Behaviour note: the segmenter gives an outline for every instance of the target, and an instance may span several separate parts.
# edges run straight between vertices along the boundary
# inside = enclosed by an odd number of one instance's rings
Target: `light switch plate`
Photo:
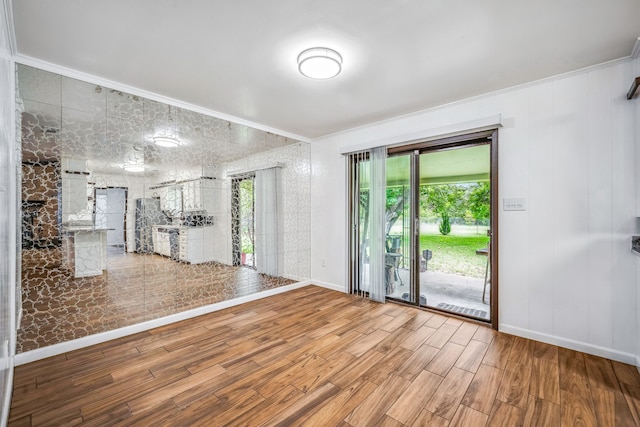
[[[526,199],[521,197],[517,198],[503,198],[503,211],[526,211]]]

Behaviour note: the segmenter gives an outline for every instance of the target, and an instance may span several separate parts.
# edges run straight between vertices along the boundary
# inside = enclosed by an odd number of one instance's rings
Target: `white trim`
[[[513,91],[535,86],[545,82],[549,82],[572,77],[595,71],[631,61],[633,58],[627,56],[602,63],[555,75],[531,81],[501,89],[483,93],[466,98],[455,100],[398,116],[391,117],[375,122],[368,123],[314,138],[310,141],[317,142],[340,135],[343,135],[381,125],[387,123],[393,123],[397,121],[422,115],[429,112],[442,110],[444,108],[451,107],[483,99],[487,97],[509,93]]]
[[[17,354],[14,359],[15,367],[49,357],[62,354],[82,348],[145,331],[227,308],[297,289],[309,285],[309,281],[304,281],[276,288],[237,298],[178,313],[129,326],[76,339]]]
[[[284,168],[285,164],[281,162],[272,162],[256,167],[250,167],[238,169],[230,171],[227,171],[226,176],[227,178],[231,178],[237,176],[243,175],[260,170],[275,168]]]
[[[510,334],[574,350],[606,358],[633,365],[639,362],[639,358],[633,354],[612,349],[592,344],[552,335],[529,330],[511,325],[503,324],[499,324],[499,331]]]
[[[7,35],[9,40],[10,50],[12,55],[16,55],[17,51],[17,45],[15,33],[15,28],[13,18],[13,13],[12,0],[3,0],[6,19],[6,27]]]
[[[286,274],[282,274],[281,277],[288,279],[293,280],[297,282],[303,282],[307,284],[308,285],[312,284],[310,280],[310,279],[293,275]]]
[[[435,128],[424,129],[414,132],[406,134],[396,135],[372,141],[365,142],[360,144],[344,146],[339,149],[340,154],[347,154],[369,149],[385,146],[390,147],[395,145],[436,139],[470,133],[502,127],[503,123],[501,114],[494,115]]]
[[[260,130],[304,142],[310,142],[310,139],[302,136],[271,127],[213,110],[193,104],[159,94],[86,73],[28,56],[19,54],[15,54],[15,61],[18,63],[87,82],[127,93],[192,111]]]
[[[344,293],[348,293],[348,291],[345,286],[343,286],[331,283],[315,280],[311,280],[311,284],[319,286],[328,289]]]

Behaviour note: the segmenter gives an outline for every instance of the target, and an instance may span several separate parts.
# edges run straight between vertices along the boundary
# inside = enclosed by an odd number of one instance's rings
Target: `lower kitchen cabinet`
[[[170,257],[171,255],[170,232],[163,232],[159,231],[154,226],[152,233],[152,237],[154,252],[164,256]]]
[[[85,277],[101,275],[106,268],[107,238],[107,230],[93,227],[69,227],[64,230],[62,244],[65,266],[74,273],[74,277]]]
[[[206,226],[202,227],[184,227],[180,229],[179,246],[180,244],[179,259],[194,264],[213,261],[214,249],[213,241],[214,237],[213,226]]]

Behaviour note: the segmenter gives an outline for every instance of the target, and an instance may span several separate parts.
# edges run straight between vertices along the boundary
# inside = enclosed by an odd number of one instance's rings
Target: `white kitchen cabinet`
[[[182,211],[182,195],[181,188],[176,186],[172,186],[167,188],[166,204],[168,209],[167,210],[173,214],[174,217],[177,214]]]
[[[61,197],[62,211],[62,222],[65,223],[72,221],[85,220],[91,220],[93,210],[90,204],[89,196],[90,188],[88,184],[88,176],[81,174],[72,174],[63,172],[61,181],[62,191]]]
[[[88,181],[89,173],[86,166],[86,160],[63,158],[61,168],[61,200],[62,222],[65,223],[84,220],[92,221],[93,207],[89,202],[92,198],[92,187],[90,187]]]
[[[155,226],[152,233],[152,237],[154,252],[164,256],[171,257],[170,232],[163,232],[159,231]]]
[[[183,202],[183,209],[185,212],[194,211],[200,211],[205,210],[209,212],[213,212],[215,205],[213,183],[212,179],[203,178],[201,179],[193,180],[183,183],[183,190],[182,194]]]
[[[183,199],[183,209],[185,212],[194,211],[201,211],[203,208],[202,202],[201,185],[200,180],[193,180],[193,181],[184,182],[182,195]]]
[[[103,229],[96,229],[92,227],[71,227],[67,229],[64,229],[62,243],[64,259],[67,268],[73,272],[75,277],[85,277],[101,275],[106,268],[106,262],[107,242],[106,237],[107,231]]]
[[[215,190],[215,180],[209,179],[201,179],[201,189],[202,209],[206,211],[210,214],[215,211],[216,207]]]
[[[166,210],[167,196],[167,187],[159,187],[157,188],[152,188],[151,193],[152,197],[156,197],[160,199],[160,202],[161,210]]]
[[[161,210],[166,212],[172,216],[178,216],[182,210],[182,187],[174,185],[169,185],[150,189],[152,197],[158,197],[160,200],[160,204]]]
[[[214,237],[213,227],[208,226],[202,227],[182,227],[180,230],[180,249],[179,256],[180,260],[194,264],[213,261],[214,250],[213,243],[213,235]]]

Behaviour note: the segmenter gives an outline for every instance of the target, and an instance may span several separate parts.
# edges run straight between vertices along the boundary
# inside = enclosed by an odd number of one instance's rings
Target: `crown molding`
[[[7,34],[9,45],[10,53],[13,57],[17,52],[17,45],[16,41],[14,24],[13,19],[13,13],[12,0],[2,0],[4,13],[5,29]]]

